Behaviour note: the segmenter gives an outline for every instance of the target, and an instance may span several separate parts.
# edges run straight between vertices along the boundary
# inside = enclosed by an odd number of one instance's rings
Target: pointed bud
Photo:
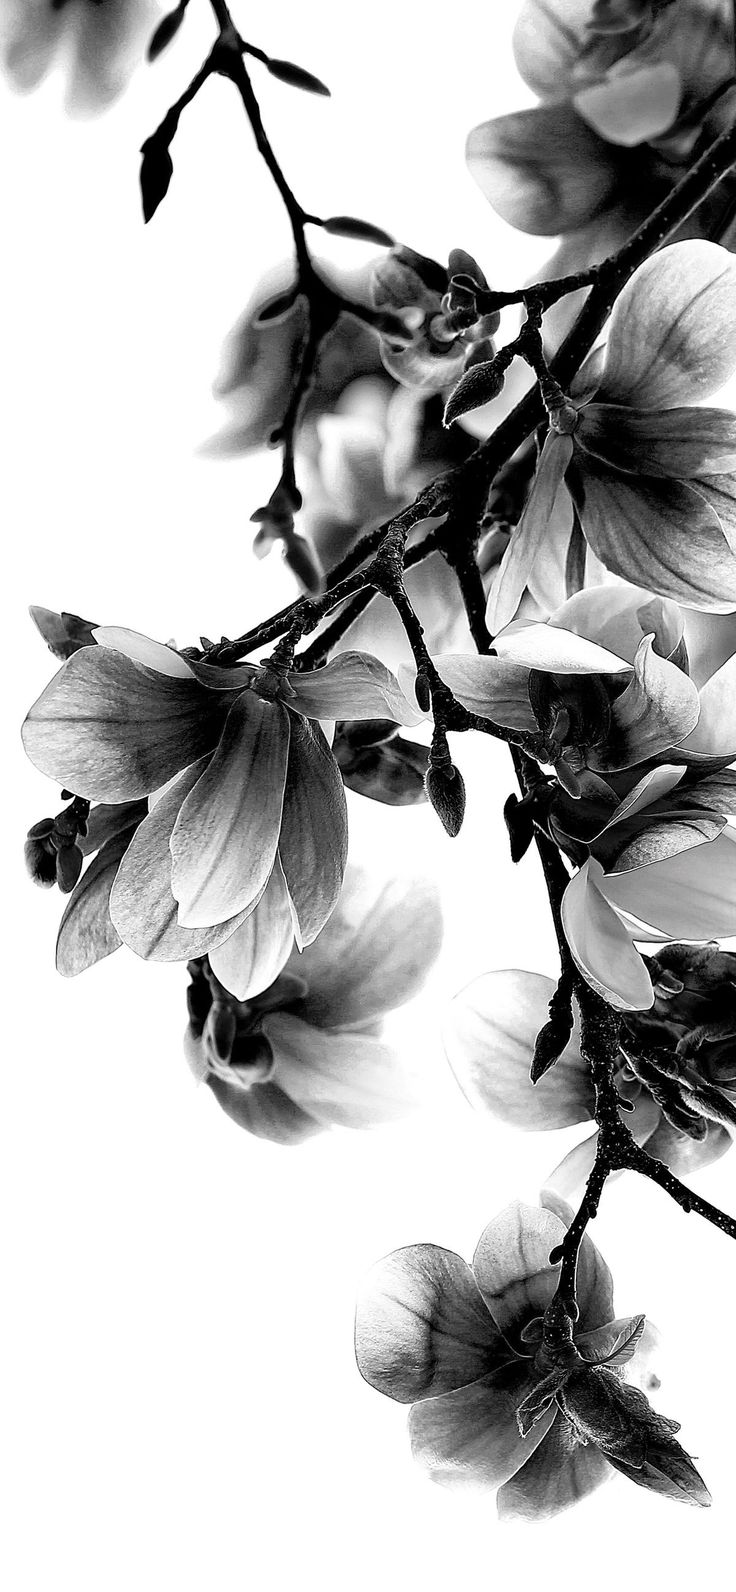
[[[155,61],[158,57],[170,44],[178,31],[185,16],[187,0],[181,0],[181,2],[174,10],[163,17],[154,31],[147,48],[146,57],[149,62]]]
[[[493,359],[487,362],[470,366],[463,374],[447,402],[443,418],[444,428],[449,428],[453,422],[465,414],[487,403],[499,395],[503,388],[506,370],[513,356],[503,349]]]
[[[310,541],[295,532],[284,541],[283,556],[285,562],[307,593],[312,596],[319,595],[324,589],[324,576],[316,553]]]
[[[418,706],[423,713],[429,713],[431,709],[431,692],[429,682],[425,673],[420,669],[416,675],[415,684],[415,693]]]
[[[504,804],[503,814],[509,836],[511,859],[514,863],[519,862],[526,853],[533,839],[534,833],[534,824],[530,805],[521,800],[513,792]]]
[[[294,308],[300,291],[297,283],[292,288],[268,300],[261,308],[255,316],[252,322],[253,327],[260,327],[264,325],[275,325],[283,323]]]
[[[454,839],[459,833],[465,813],[466,799],[465,785],[459,770],[451,763],[444,763],[440,766],[430,766],[426,776],[425,785],[428,798],[449,836]]]
[[[265,63],[268,71],[273,77],[286,84],[308,92],[323,96],[330,97],[330,90],[322,81],[312,74],[294,63],[285,60],[270,58]]]
[[[144,221],[148,223],[167,194],[173,173],[173,164],[169,150],[169,135],[163,123],[161,128],[148,139],[141,148],[142,160],[140,174],[140,182]]]
[[[393,237],[383,229],[373,224],[351,216],[334,216],[320,221],[319,224],[328,234],[387,247],[392,247],[394,243]]]

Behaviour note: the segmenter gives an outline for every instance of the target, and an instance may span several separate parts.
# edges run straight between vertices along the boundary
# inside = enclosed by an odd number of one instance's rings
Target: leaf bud
[[[286,60],[275,58],[270,58],[264,63],[268,71],[274,78],[290,86],[325,97],[330,97],[330,90],[323,82],[314,75],[296,64]]]
[[[425,780],[426,791],[428,799],[441,821],[448,835],[453,839],[458,835],[464,818],[466,803],[466,795],[464,781],[458,769],[449,761],[440,765],[430,765]]]
[[[387,247],[392,247],[394,243],[393,237],[383,229],[373,224],[356,217],[342,215],[327,218],[319,223],[328,234]]]
[[[179,4],[169,13],[162,18],[155,29],[147,47],[146,57],[149,62],[154,62],[173,40],[183,22],[186,11],[187,0],[180,0]]]
[[[445,408],[443,423],[446,428],[463,415],[489,402],[500,394],[503,388],[506,371],[513,357],[508,349],[502,349],[492,360],[467,367],[449,398]]]
[[[140,182],[144,221],[148,223],[167,194],[173,174],[173,164],[169,150],[169,142],[171,134],[164,122],[159,129],[145,141],[141,148],[142,160],[140,172]]]

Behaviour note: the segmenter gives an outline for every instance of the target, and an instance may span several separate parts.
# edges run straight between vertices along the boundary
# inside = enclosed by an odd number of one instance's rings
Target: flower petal
[[[677,116],[682,93],[681,75],[669,61],[660,62],[613,75],[602,81],[588,86],[573,96],[573,104],[586,123],[607,142],[630,148],[655,139],[671,127]]]
[[[185,659],[171,646],[155,641],[140,633],[122,627],[104,626],[93,629],[92,633],[97,644],[111,649],[127,657],[132,661],[143,665],[166,677],[186,679],[193,679],[193,672]]]
[[[295,710],[311,718],[356,720],[388,717],[404,725],[416,725],[425,717],[405,696],[396,677],[376,658],[369,654],[352,651],[340,654],[318,671],[288,674],[288,681],[294,692],[290,704]]]
[[[357,1301],[355,1332],[356,1357],[361,1374],[372,1387],[404,1404],[466,1386],[487,1374],[500,1356],[507,1361],[510,1354],[482,1299],[470,1267],[457,1254],[431,1244],[412,1245],[394,1252],[375,1264],[362,1282]]]
[[[566,1200],[580,1200],[595,1160],[598,1136],[598,1129],[583,1140],[564,1156],[557,1166],[545,1179],[544,1193],[551,1192]]]
[[[618,1010],[643,1010],[653,1005],[654,996],[648,972],[629,935],[602,890],[603,869],[595,859],[589,858],[566,888],[562,904],[562,919],[566,937],[576,966],[594,990]]]
[[[279,844],[279,854],[295,915],[295,938],[299,947],[310,944],[323,928],[335,906],[341,891],[347,855],[347,812],[343,781],[320,726],[294,714],[290,714],[291,730]]]
[[[557,984],[540,974],[511,970],[486,973],[473,981],[450,1003],[443,1026],[443,1039],[450,1066],[462,1090],[472,1104],[525,1131],[565,1127],[593,1117],[594,1094],[587,1067],[580,1056],[577,1020],[572,1037],[555,1066],[533,1086],[529,1074],[536,1036],[548,1017],[549,1003]]]
[[[727,1129],[716,1123],[708,1122],[706,1135],[702,1140],[696,1140],[681,1132],[662,1119],[656,1129],[646,1143],[647,1151],[667,1166],[679,1177],[686,1178],[719,1160],[730,1148],[733,1141]]]
[[[273,1047],[276,1061],[273,1079],[296,1103],[322,1124],[354,1128],[368,1127],[401,1118],[416,1107],[418,1098],[416,1084],[399,1057],[390,1046],[370,1034],[319,1030],[294,1015],[276,1012],[264,1019],[264,1030]]]
[[[440,677],[461,703],[469,710],[498,724],[521,731],[538,734],[538,725],[531,706],[528,689],[529,671],[526,663],[491,657],[456,654],[442,654],[432,659]]]
[[[409,1421],[413,1458],[431,1473],[432,1479],[446,1485],[498,1487],[515,1474],[541,1443],[555,1418],[556,1408],[553,1404],[523,1438],[520,1434],[516,1419],[516,1409],[531,1388],[529,1361],[513,1363],[462,1388],[416,1404],[411,1410]]]
[[[601,399],[644,409],[663,409],[699,402],[720,389],[736,370],[736,260],[724,247],[698,238],[670,245],[645,260],[617,298],[610,318]]]
[[[680,645],[684,631],[684,618],[679,605],[642,588],[609,580],[607,584],[580,590],[568,598],[549,618],[550,627],[571,631],[631,665],[644,635],[654,634],[656,651],[668,660]]]
[[[246,916],[246,911],[229,921],[208,928],[190,929],[181,927],[177,919],[177,904],[171,891],[171,835],[181,806],[207,765],[203,760],[185,771],[137,828],[118,871],[110,896],[110,910],[112,921],[122,940],[140,957],[156,961],[187,960],[204,954],[232,934]]]
[[[183,803],[172,834],[172,888],[179,905],[179,923],[187,929],[223,922],[251,906],[270,878],[278,845],[289,744],[289,715],[281,703],[265,701],[253,692],[243,692],[232,705],[217,749],[192,791]]]
[[[525,624],[515,621],[498,634],[494,643],[500,657],[518,664],[559,674],[616,673],[628,670],[630,662],[596,642],[557,624],[553,615],[547,624]],[[494,660],[483,659],[477,660],[485,664]]]
[[[695,751],[711,756],[724,756],[730,759],[736,758],[736,654],[723,664],[700,690],[700,713],[697,724],[683,744],[684,749]]]
[[[588,763],[591,769],[605,771],[622,770],[657,757],[683,740],[697,724],[700,708],[697,687],[676,665],[661,657],[653,649],[654,636],[648,636],[642,640],[634,660],[634,677],[624,691],[611,705],[611,721],[604,743],[588,752]]]
[[[23,741],[30,760],[43,772],[80,795],[96,800],[117,802],[147,795],[217,745],[228,704],[226,699],[220,704],[194,680],[166,677],[104,647],[88,646],[74,653],[33,705],[23,727]]]
[[[552,105],[544,105],[504,115],[474,127],[466,142],[466,160],[470,172],[496,213],[512,226],[535,235],[552,235],[577,230],[599,214],[610,198],[619,176],[619,161],[576,112],[572,105],[560,101]]]
[[[299,1107],[273,1082],[258,1083],[248,1090],[210,1073],[205,1081],[221,1107],[238,1126],[267,1141],[287,1145],[301,1143],[323,1131],[322,1125]]]
[[[520,73],[526,83],[542,98],[556,99],[568,91],[577,80],[577,70],[584,47],[591,13],[591,0],[523,0],[514,28],[513,39],[514,56]]]
[[[530,572],[543,547],[548,520],[559,513],[558,494],[565,491],[564,478],[573,454],[573,443],[571,437],[550,434],[544,443],[529,497],[518,524],[512,533],[511,539],[491,588],[486,617],[491,631],[497,633],[514,618],[528,581]],[[571,501],[569,507],[570,531],[573,523],[573,509]]]
[[[594,402],[582,410],[575,436],[575,444],[616,470],[655,477],[683,479],[736,471],[736,414],[726,409],[682,407],[659,410],[648,410]]]
[[[726,828],[713,840],[651,864],[622,874],[610,873],[601,880],[601,888],[612,903],[663,933],[670,939],[708,940],[736,934],[736,831]]]
[[[496,1501],[500,1520],[536,1521],[549,1519],[577,1503],[611,1477],[611,1469],[601,1452],[593,1444],[581,1445],[573,1435],[570,1423],[559,1412],[553,1425],[535,1452],[517,1473],[501,1487]]]
[[[267,884],[258,903],[232,935],[209,953],[210,966],[221,984],[239,1000],[244,1001],[268,988],[275,980],[287,961],[293,947],[293,926],[290,902],[278,856]]]
[[[615,472],[586,453],[573,466],[567,477],[590,545],[609,571],[683,604],[713,612],[729,612],[736,607],[736,561],[716,514],[701,496],[682,482],[640,476],[635,479]]]
[[[440,951],[442,936],[442,920],[438,889],[430,879],[403,876],[387,879],[378,872],[349,865],[338,904],[319,936],[300,954],[293,954],[291,968],[308,983],[302,1011],[306,1021],[318,1027],[347,1027],[376,1018],[408,1001],[424,983],[428,970]]]
[[[59,927],[56,949],[56,968],[63,976],[70,977],[78,975],[119,948],[122,942],[111,920],[109,908],[110,893],[121,862],[134,831],[131,827],[106,843],[85,869],[66,906]]]
[[[564,1237],[566,1229],[559,1217],[548,1210],[530,1206],[515,1201],[489,1223],[480,1238],[473,1259],[473,1270],[482,1295],[499,1329],[511,1344],[523,1349],[519,1334],[532,1317],[542,1314],[553,1297],[559,1276],[559,1264],[552,1266],[549,1261],[549,1253]]]

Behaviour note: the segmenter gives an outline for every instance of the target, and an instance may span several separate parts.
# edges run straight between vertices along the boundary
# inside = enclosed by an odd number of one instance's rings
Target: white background
[[[209,393],[222,341],[264,267],[287,250],[288,233],[233,91],[212,82],[180,125],[171,193],[149,229],[140,222],[137,149],[199,63],[212,37],[207,4],[193,0],[182,37],[165,59],[138,74],[125,101],[99,122],[67,120],[57,79],[27,101],[4,92],[3,492],[9,586],[3,603],[5,748],[4,974],[2,1340],[3,1583],[14,1592],[76,1591],[279,1592],[298,1584],[337,1589],[496,1586],[567,1588],[578,1575],[638,1587],[651,1572],[673,1589],[687,1586],[732,1545],[732,1354],[736,1251],[727,1239],[630,1177],[609,1186],[594,1235],[618,1277],[618,1313],[646,1310],[662,1329],[668,1350],[659,1407],[678,1418],[715,1496],[709,1514],[646,1496],[618,1477],[580,1509],[538,1529],[498,1527],[492,1500],[445,1494],[411,1466],[403,1412],[364,1385],[354,1367],[351,1339],[355,1284],[374,1259],[402,1244],[429,1239],[470,1256],[483,1224],[515,1194],[534,1201],[545,1175],[582,1131],[521,1137],[472,1114],[447,1074],[437,1042],[437,1017],[450,994],[482,969],[515,964],[555,972],[554,949],[533,857],[511,869],[499,811],[512,779],[502,748],[457,745],[469,788],[469,818],[460,840],[448,842],[431,813],[351,805],[356,851],[436,866],[446,881],[448,946],[426,1005],[396,1021],[427,1079],[427,1111],[411,1124],[360,1136],[338,1131],[291,1152],[242,1135],[193,1082],[182,1058],[185,970],[145,966],[125,951],[68,984],[52,968],[59,899],[27,884],[20,859],[27,825],[56,807],[57,792],[22,759],[17,728],[54,666],[24,614],[30,601],[190,643],[202,631],[236,633],[290,596],[281,566],[251,560],[249,515],[272,483],[275,463],[212,462],[195,451],[222,419]],[[494,218],[463,167],[464,135],[478,120],[529,101],[508,50],[514,7],[493,18],[477,0],[443,10],[377,0],[368,8],[289,4],[234,9],[259,46],[301,62],[331,83],[331,102],[299,94],[253,71],[269,129],[300,199],[315,211],[362,214],[438,258],[456,243],[476,252],[492,280],[511,287],[544,258],[548,245],[513,235]],[[734,1209],[734,1154],[696,1180],[707,1197]],[[343,244],[339,258],[359,261],[359,246]]]

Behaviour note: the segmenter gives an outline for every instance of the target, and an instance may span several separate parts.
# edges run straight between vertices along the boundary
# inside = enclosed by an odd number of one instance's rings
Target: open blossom
[[[184,960],[214,952],[237,932],[268,945],[269,966],[292,933],[300,945],[311,943],[327,920],[341,891],[347,848],[347,818],[342,780],[319,721],[343,716],[417,721],[390,671],[368,655],[347,653],[317,672],[300,674],[246,663],[226,669],[184,657],[172,648],[119,628],[98,628],[93,643],[74,652],[32,708],[23,727],[24,745],[35,766],[79,795],[108,805],[149,798],[150,811],[131,839],[112,886],[108,909],[116,932],[139,955],[157,960]],[[256,911],[259,923],[243,927]]]
[[[731,410],[699,407],[736,372],[736,261],[726,250],[705,241],[688,241],[662,250],[642,264],[618,297],[610,319],[605,350],[592,355],[574,383],[569,406],[552,418],[530,494],[489,596],[488,624],[497,630],[513,619],[536,564],[577,565],[575,539],[581,536],[608,571],[690,606],[718,613],[736,609],[735,537],[736,418]]]
[[[239,1125],[258,1136],[281,1143],[297,1143],[332,1125],[362,1127],[389,1121],[408,1112],[417,1102],[417,1082],[406,1063],[382,1036],[384,1015],[410,999],[419,990],[440,948],[442,925],[437,890],[428,880],[398,877],[389,880],[350,864],[338,905],[317,939],[299,955],[294,948],[270,985],[239,1001],[223,987],[213,969],[214,957],[190,963],[189,1022],[184,1047],[195,1076],[205,1081],[225,1112]],[[241,987],[232,939],[225,948],[230,965],[229,989]]]
[[[539,235],[567,234],[575,256],[552,262],[551,275],[582,268],[620,247],[669,191],[700,136],[710,140],[730,122],[732,101],[719,92],[728,88],[733,48],[733,16],[727,0],[678,0],[678,5],[648,5],[630,25],[616,30],[596,25],[594,0],[524,0],[514,32],[514,55],[521,75],[543,102],[538,106],[498,117],[479,125],[468,135],[467,156],[471,172],[496,211],[516,228]],[[731,195],[722,191],[709,203],[707,217],[689,218],[690,237],[706,222],[707,235],[718,236],[718,219],[727,213]]]
[[[377,1264],[366,1278],[357,1304],[356,1353],[360,1371],[372,1387],[411,1407],[409,1422],[414,1457],[442,1484],[498,1490],[497,1505],[501,1519],[541,1520],[557,1514],[597,1489],[617,1469],[640,1485],[686,1503],[706,1505],[710,1497],[691,1460],[673,1437],[679,1425],[655,1413],[637,1380],[649,1391],[660,1384],[648,1364],[654,1337],[643,1316],[615,1319],[611,1273],[587,1234],[583,1239],[578,1265],[578,1318],[572,1340],[553,1342],[544,1317],[554,1298],[561,1268],[548,1258],[564,1237],[573,1213],[554,1195],[544,1194],[542,1210],[515,1202],[485,1227],[470,1267],[455,1253],[427,1243],[400,1249]]]
[[[18,89],[27,91],[37,88],[60,56],[65,56],[69,67],[68,103],[71,109],[89,113],[104,109],[121,94],[134,67],[143,60],[147,43],[163,10],[154,0],[6,0],[0,35],[6,70]]]
[[[702,946],[664,943],[645,958],[655,997],[648,1012],[626,1014],[619,1033],[619,1057],[615,1074],[616,1091],[633,1108],[619,1113],[637,1143],[683,1177],[717,1160],[729,1148],[736,1126],[736,957],[712,944]],[[444,1039],[448,1060],[462,1090],[473,1105],[524,1131],[551,1130],[594,1120],[594,1098],[589,1069],[581,1055],[577,1018],[571,1038],[552,1068],[533,1085],[529,1077],[536,1036],[546,1021],[556,982],[540,974],[518,970],[499,970],[482,975],[458,994],[445,1016]],[[563,1197],[578,1198],[594,1163],[598,1130],[569,1152],[545,1181]]]

